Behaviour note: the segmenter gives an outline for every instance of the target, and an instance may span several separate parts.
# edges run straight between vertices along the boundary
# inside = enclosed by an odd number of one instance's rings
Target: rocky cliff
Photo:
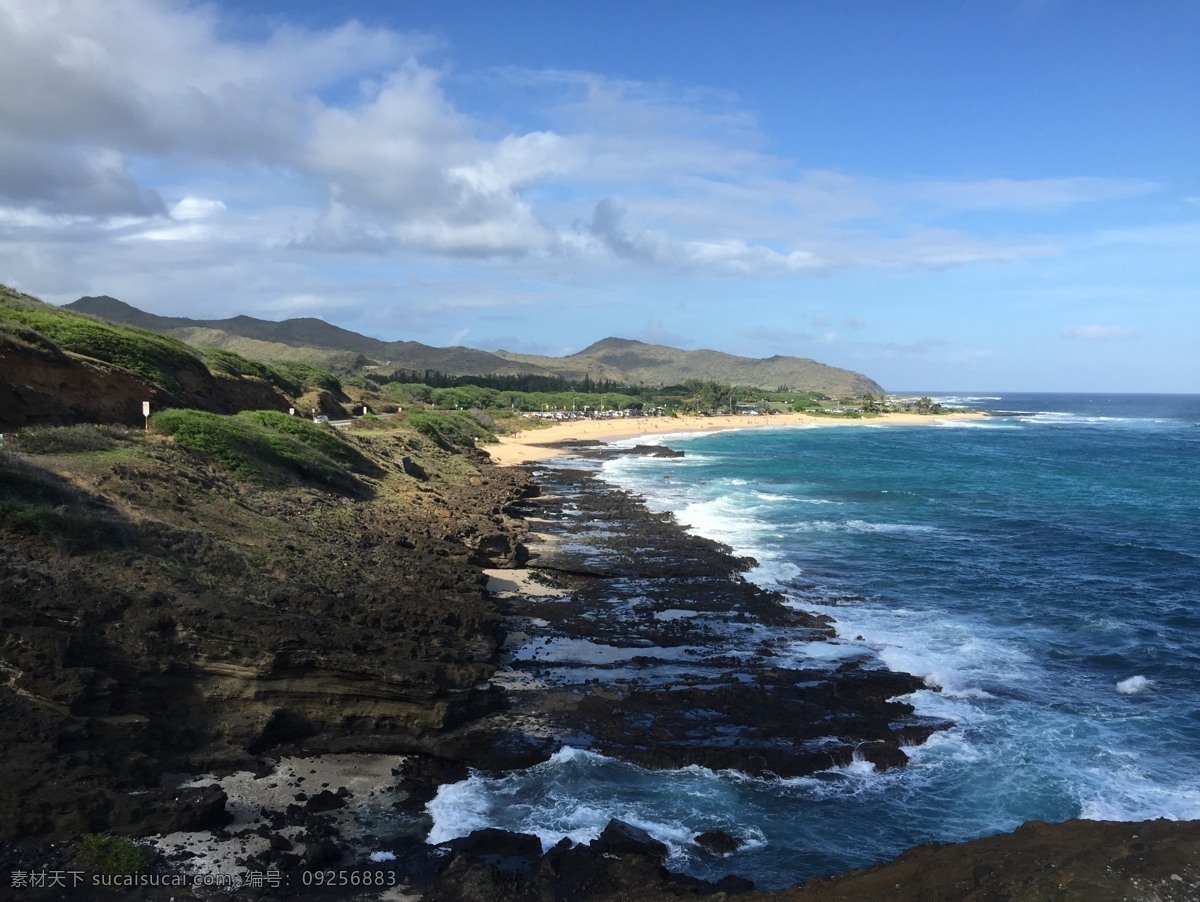
[[[108,829],[137,834],[219,815],[222,800],[163,794],[158,788],[162,774],[256,765],[254,756],[302,746],[305,752],[368,750],[433,752],[456,727],[501,703],[487,682],[501,631],[477,564],[503,561],[514,546],[504,509],[525,491],[522,473],[485,469],[467,454],[449,453],[414,434],[372,433],[350,440],[378,463],[357,498],[314,485],[254,486],[162,436],[135,431],[82,429],[33,434],[51,443],[39,453],[0,451],[0,717],[7,727],[0,761],[8,778],[0,785],[0,841],[43,841]]]

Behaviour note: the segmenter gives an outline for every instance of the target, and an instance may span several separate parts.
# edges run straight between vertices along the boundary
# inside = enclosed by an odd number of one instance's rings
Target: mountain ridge
[[[216,321],[154,315],[107,295],[83,297],[64,306],[72,311],[168,334],[192,344],[228,349],[261,359],[299,360],[336,369],[435,370],[451,375],[533,374],[558,376],[570,380],[603,380],[630,385],[667,386],[698,379],[772,390],[818,391],[833,397],[884,393],[882,386],[863,374],[801,357],[777,355],[767,358],[749,358],[710,349],[686,350],[613,336],[598,340],[575,354],[559,357],[525,354],[501,350],[494,353],[460,346],[439,348],[412,341],[383,341],[310,317],[273,321],[242,315]]]

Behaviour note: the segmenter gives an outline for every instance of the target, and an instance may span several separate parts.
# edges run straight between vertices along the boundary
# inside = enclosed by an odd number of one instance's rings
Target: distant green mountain
[[[411,341],[387,342],[343,329],[315,318],[297,318],[276,322],[241,316],[219,320],[199,320],[150,314],[109,296],[81,298],[65,307],[73,311],[170,335],[193,345],[226,349],[255,359],[278,360],[297,360],[325,368],[346,371],[374,365],[384,369],[435,370],[460,375],[547,373],[539,368],[515,363],[484,351],[462,347],[438,348]]]
[[[693,378],[772,390],[783,387],[796,391],[819,391],[834,397],[884,392],[878,383],[857,372],[829,366],[807,358],[776,356],[765,359],[746,358],[711,350],[690,351],[625,339],[606,338],[575,354],[560,358],[504,352],[491,353],[462,347],[436,348],[416,342],[386,342],[343,329],[311,317],[274,322],[243,316],[220,320],[197,320],[153,315],[109,296],[80,298],[66,308],[112,321],[167,334],[194,346],[223,348],[254,359],[298,361],[342,372],[370,366],[386,372],[390,369],[435,370],[451,375],[525,374],[556,375],[569,379],[609,380],[625,384],[659,386],[679,384]]]
[[[879,384],[860,373],[823,364],[811,359],[777,355],[766,359],[747,358],[712,350],[683,350],[626,339],[606,338],[573,355],[557,358],[515,354],[499,350],[496,354],[511,361],[541,367],[569,379],[608,379],[629,384],[666,385],[679,384],[689,379],[701,379],[773,390],[782,386],[797,391],[818,391],[834,397],[884,392]]]

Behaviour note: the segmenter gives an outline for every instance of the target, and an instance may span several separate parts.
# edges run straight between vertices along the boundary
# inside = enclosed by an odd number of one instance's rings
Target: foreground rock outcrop
[[[166,809],[178,809],[178,824],[210,824],[218,801],[159,789],[164,775],[254,766],[257,756],[284,751],[439,751],[445,737],[503,702],[488,680],[503,633],[478,565],[503,562],[511,523],[502,510],[527,491],[521,472],[482,470],[468,455],[447,454],[413,436],[369,435],[356,441],[381,464],[362,498],[304,485],[269,490],[241,481],[162,437],[129,432],[99,451],[36,455],[0,454],[0,721],[6,725],[0,760],[7,777],[0,786],[0,842],[51,841],[103,829],[138,835],[171,827]],[[424,482],[406,475],[402,461],[417,458],[431,477]]]
[[[542,902],[573,900],[663,902],[692,898],[736,898],[741,902],[1039,902],[1107,902],[1111,900],[1155,900],[1159,902],[1191,902],[1200,897],[1200,822],[1157,821],[1122,823],[1075,820],[1059,824],[1029,823],[1010,833],[958,844],[919,846],[890,862],[828,878],[814,879],[777,893],[756,892],[745,882],[732,877],[713,885],[671,874],[662,867],[666,849],[638,829],[614,820],[592,844],[553,850],[542,856],[534,838],[483,830],[455,843],[423,898],[459,902],[484,899]]]

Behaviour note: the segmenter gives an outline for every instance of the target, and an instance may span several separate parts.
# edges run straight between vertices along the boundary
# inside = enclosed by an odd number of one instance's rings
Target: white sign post
[[[142,412],[145,419],[145,430],[148,431],[149,425],[150,405],[150,401],[142,401]]]

